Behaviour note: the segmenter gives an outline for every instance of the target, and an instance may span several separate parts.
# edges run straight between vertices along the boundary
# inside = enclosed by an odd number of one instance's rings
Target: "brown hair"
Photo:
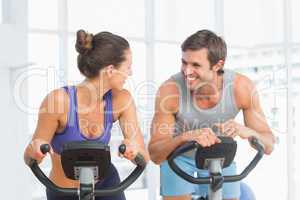
[[[219,62],[219,60],[223,60],[225,63],[225,61],[227,54],[227,49],[225,41],[220,37],[215,34],[214,32],[207,30],[200,30],[187,38],[183,43],[181,46],[181,48],[183,52],[189,50],[199,50],[205,48],[207,49],[208,53],[208,58],[211,67]],[[219,71],[218,69],[218,74],[223,74],[225,70],[221,69]]]
[[[77,33],[76,43],[75,48],[79,54],[77,58],[77,64],[80,71],[85,77],[89,78],[93,78],[97,76],[100,70],[106,66],[110,65],[114,65],[116,67],[125,60],[125,51],[130,48],[128,41],[122,37],[108,32],[101,32],[95,35],[87,33],[83,30],[79,30]]]

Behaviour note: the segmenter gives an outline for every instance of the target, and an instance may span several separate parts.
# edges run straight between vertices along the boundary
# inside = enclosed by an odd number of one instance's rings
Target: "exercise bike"
[[[222,200],[222,187],[223,183],[228,182],[232,182],[239,181],[246,177],[255,167],[264,155],[264,148],[262,144],[255,138],[251,138],[250,141],[251,145],[258,151],[255,156],[248,166],[243,170],[241,174],[232,176],[222,176],[222,168],[228,167],[234,159],[236,153],[237,147],[237,143],[232,138],[228,137],[219,137],[222,142],[209,147],[203,148],[200,144],[194,141],[186,143],[181,146],[172,152],[168,157],[168,163],[170,167],[177,175],[181,177],[185,180],[191,183],[196,184],[209,184],[209,189],[207,197],[202,197],[199,199],[208,200]],[[179,156],[192,150],[196,150],[195,155],[195,164],[198,169],[208,170],[209,174],[209,177],[194,177],[186,173],[186,172],[179,168],[174,159]]]
[[[103,180],[108,172],[111,162],[110,150],[109,146],[100,142],[90,141],[81,141],[79,142],[71,142],[67,143],[63,146],[63,150],[61,154],[61,161],[64,172],[67,178],[74,180],[79,180],[80,185],[79,188],[62,188],[53,183],[43,172],[39,167],[37,161],[33,159],[30,160],[29,166],[34,174],[43,185],[47,188],[59,194],[67,196],[78,196],[80,200],[93,200],[97,196],[111,196],[123,191],[127,188],[141,175],[145,168],[146,164],[142,154],[137,154],[134,160],[137,165],[133,172],[119,184],[106,189],[95,189],[95,183],[100,180]],[[50,151],[50,147],[47,143],[40,147],[42,153],[45,154]],[[126,150],[126,146],[123,144],[119,146],[119,153],[124,154]]]

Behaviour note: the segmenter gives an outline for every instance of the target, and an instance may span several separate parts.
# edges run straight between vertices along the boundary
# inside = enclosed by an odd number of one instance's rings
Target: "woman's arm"
[[[120,111],[119,118],[119,122],[124,138],[124,139],[123,143],[128,147],[124,155],[127,159],[132,160],[133,160],[137,153],[141,153],[147,163],[149,160],[149,155],[145,148],[144,139],[139,126],[137,116],[136,109],[133,98],[132,97],[130,93],[126,90],[121,90],[123,91],[118,92],[117,98],[119,99],[118,111]]]
[[[47,95],[41,104],[39,111],[38,122],[34,133],[31,141],[26,148],[24,154],[24,160],[26,164],[28,164],[30,157],[38,161],[39,164],[45,156],[40,150],[40,146],[43,144],[49,144],[51,140],[59,125],[59,118],[64,111],[65,108],[61,106],[63,102],[61,101],[65,94],[61,89],[53,91]],[[53,153],[52,148],[49,153]]]

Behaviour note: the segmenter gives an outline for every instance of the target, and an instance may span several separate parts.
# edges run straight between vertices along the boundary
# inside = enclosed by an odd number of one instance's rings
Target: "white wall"
[[[23,152],[26,141],[25,134],[28,125],[26,113],[22,112],[16,105],[14,101],[14,83],[22,69],[15,67],[19,67],[27,63],[27,0],[3,0],[3,4],[6,12],[5,22],[10,24],[0,24],[0,85],[1,89],[0,108],[1,113],[0,117],[1,129],[1,135],[0,156],[1,160],[0,175],[1,179],[0,183],[1,193],[1,199],[17,200],[18,199],[27,199],[30,195],[30,191],[28,187],[28,177],[30,172],[23,162]],[[22,88],[22,93],[26,95],[26,82]],[[22,97],[26,100],[26,96]]]
[[[23,26],[18,25],[14,24],[0,24],[0,31],[1,35],[0,40],[1,47],[0,48],[0,66],[1,68],[5,68],[13,66],[18,66],[23,64],[26,62],[27,54],[27,33],[25,27]]]
[[[0,68],[0,80],[1,90],[0,107],[1,113],[0,117],[1,127],[1,143],[0,148],[1,166],[0,175],[1,179],[0,183],[2,192],[1,199],[5,199],[16,200],[21,198],[19,197],[29,197],[30,193],[28,187],[28,179],[29,171],[24,165],[22,156],[25,143],[26,139],[24,138],[27,127],[27,116],[18,109],[15,104],[13,100],[13,86],[11,83],[14,78],[16,71],[8,68]]]
[[[0,67],[7,67],[14,66],[22,64],[27,61],[27,4],[27,0],[2,0],[3,15],[2,16],[2,24],[0,21],[0,31],[1,35],[0,40]]]

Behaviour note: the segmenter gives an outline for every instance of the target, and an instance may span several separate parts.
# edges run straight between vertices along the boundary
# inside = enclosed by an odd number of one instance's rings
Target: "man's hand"
[[[210,128],[201,128],[203,129],[199,129],[193,130],[183,133],[181,137],[182,137],[184,142],[192,141],[196,141],[198,143],[203,147],[210,147],[210,146],[221,142],[221,141],[214,133]]]
[[[216,123],[215,125],[220,131],[223,135],[234,138],[234,137],[238,136],[242,138],[243,139],[247,139],[254,136],[257,136],[256,132],[249,128],[245,126],[240,124],[232,119],[229,120],[223,123]]]

